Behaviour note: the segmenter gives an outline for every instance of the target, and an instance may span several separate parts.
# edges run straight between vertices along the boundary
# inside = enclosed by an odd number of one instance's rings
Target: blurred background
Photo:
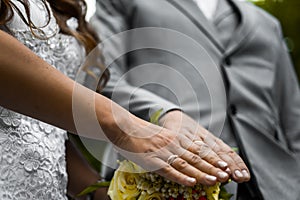
[[[249,0],[270,13],[278,19],[281,23],[286,42],[289,48],[293,62],[299,79],[300,77],[300,0]]]

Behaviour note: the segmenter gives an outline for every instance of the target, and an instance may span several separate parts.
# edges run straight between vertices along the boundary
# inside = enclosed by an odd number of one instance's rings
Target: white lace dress
[[[65,156],[65,142],[67,136],[65,131],[42,122],[0,107],[0,200],[30,200],[34,199],[39,200],[62,200],[67,199],[66,194],[67,178]],[[49,39],[44,40],[34,37],[29,29],[16,13],[13,19],[7,26],[13,36],[50,64],[54,66],[68,76],[74,78],[77,71],[83,60],[84,54],[84,50],[73,37],[67,36],[59,33],[59,28],[51,12],[51,21],[43,30],[46,35]],[[31,11],[31,17],[36,25],[45,25],[47,17],[47,13],[43,4],[38,0],[29,0]],[[14,0],[12,1],[22,9],[22,5]],[[20,85],[20,91],[23,86]]]

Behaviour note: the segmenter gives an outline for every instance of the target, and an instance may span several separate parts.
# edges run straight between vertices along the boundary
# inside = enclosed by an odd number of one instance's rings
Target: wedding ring
[[[204,146],[202,145],[208,146],[208,145],[204,143],[205,142],[199,140],[195,140],[194,142],[193,140],[194,144],[200,145],[198,146]]]
[[[170,156],[169,156],[168,160],[167,158],[167,162],[170,166],[179,156],[177,155],[172,155]]]

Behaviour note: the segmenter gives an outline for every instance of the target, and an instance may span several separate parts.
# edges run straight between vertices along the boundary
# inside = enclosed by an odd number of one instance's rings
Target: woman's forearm
[[[73,82],[44,61],[19,42],[14,38],[0,30],[0,93],[3,95],[0,99],[1,106],[5,107],[18,112],[50,123],[74,132],[74,124],[72,121],[71,107],[70,102],[72,94]]]
[[[78,132],[75,124],[89,123],[83,119],[88,119],[88,116],[83,116],[85,113],[91,115],[102,124],[104,128],[110,126],[114,123],[111,111],[111,101],[108,99],[76,83],[72,80],[41,59],[13,37],[0,30],[0,92],[2,96],[0,99],[0,105],[12,110],[32,117],[54,125],[74,133]],[[99,136],[99,132],[93,133],[88,124],[84,124],[88,129],[81,128],[80,134],[89,137],[103,139],[103,135]],[[94,111],[95,104],[99,105]],[[82,116],[79,116],[81,111]]]

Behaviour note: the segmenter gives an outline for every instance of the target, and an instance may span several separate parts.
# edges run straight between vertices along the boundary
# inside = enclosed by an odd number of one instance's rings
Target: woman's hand
[[[194,143],[192,139],[183,134],[177,134],[171,131],[144,121],[130,114],[122,108],[115,104],[111,104],[112,113],[117,113],[110,119],[98,118],[106,135],[115,146],[116,150],[125,157],[133,161],[145,169],[150,171],[154,171],[163,176],[175,182],[189,186],[199,183],[207,185],[214,185],[217,181],[224,182],[229,179],[229,175],[224,171],[226,168],[226,163],[210,149],[210,147],[203,143]],[[204,159],[200,155],[195,153],[197,149],[201,149],[204,148],[208,153]],[[219,163],[221,166],[214,166],[213,163]],[[102,122],[106,120],[106,124]]]
[[[167,113],[159,121],[160,125],[179,134],[182,134],[194,141],[195,141],[195,144],[199,144],[198,146],[194,146],[184,145],[184,147],[189,149],[192,152],[199,155],[202,159],[210,163],[216,167],[224,168],[224,164],[219,160],[227,162],[228,167],[227,171],[236,182],[240,182],[249,181],[250,177],[249,171],[242,159],[227,145],[221,140],[204,128],[191,118],[179,110],[175,110]]]

